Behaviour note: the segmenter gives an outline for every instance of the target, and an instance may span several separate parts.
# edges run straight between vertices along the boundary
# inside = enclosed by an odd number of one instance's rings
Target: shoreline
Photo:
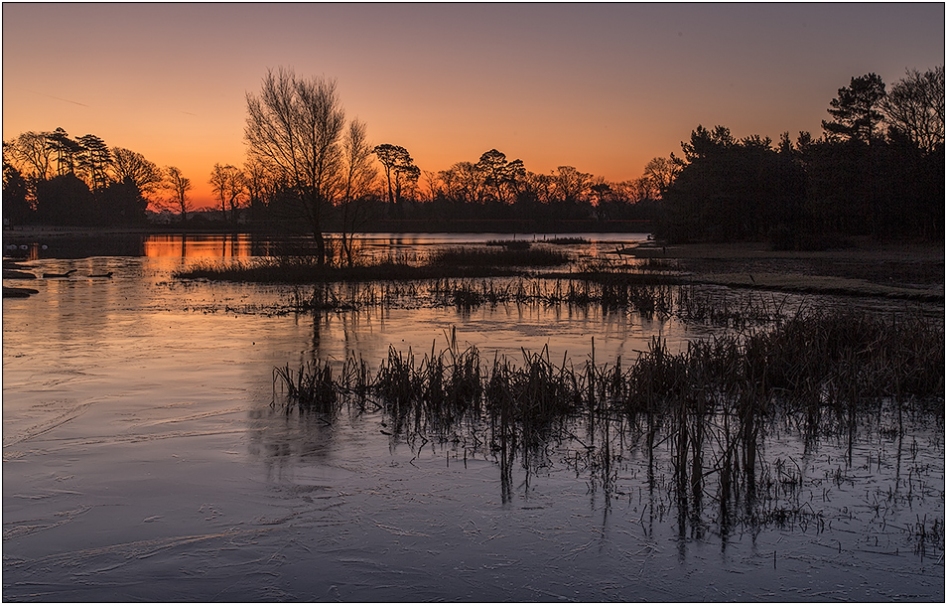
[[[846,295],[941,303],[945,300],[945,243],[877,242],[867,238],[852,239],[848,247],[815,251],[774,251],[765,243],[663,245],[652,240],[621,250],[622,257],[645,260],[663,265],[654,275],[690,284],[710,284],[736,288],[745,288],[797,293]],[[34,226],[25,226],[3,231],[5,243],[42,238],[70,238],[175,234],[230,235],[234,232],[208,231],[187,231],[146,228],[93,228]]]

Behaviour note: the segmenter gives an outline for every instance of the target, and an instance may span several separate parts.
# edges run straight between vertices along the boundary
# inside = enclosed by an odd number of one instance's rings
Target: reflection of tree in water
[[[771,525],[821,529],[825,521],[821,506],[813,507],[814,490],[843,482],[867,436],[884,437],[897,449],[896,481],[900,472],[906,417],[932,420],[937,413],[923,403],[944,397],[943,326],[922,318],[892,322],[854,314],[799,316],[771,330],[692,342],[684,353],[672,354],[658,339],[632,364],[596,364],[594,352],[581,367],[551,361],[548,350],[524,354],[520,365],[500,357],[485,365],[474,347],[461,351],[452,337],[447,350],[418,357],[392,349],[373,376],[364,360],[348,359],[337,374],[329,363],[316,362],[302,369],[283,369],[282,415],[316,415],[312,435],[325,439],[324,428],[342,413],[382,412],[392,440],[403,440],[415,450],[431,442],[495,460],[500,468],[501,501],[508,504],[522,487],[527,495],[532,476],[559,463],[586,477],[593,505],[601,496],[606,516],[614,499],[638,500],[642,508],[641,523],[646,532],[673,513],[681,548],[712,531],[726,545],[732,533]],[[844,469],[818,477],[814,454],[821,442],[844,453]],[[517,464],[523,471],[523,483],[515,484]]]
[[[284,472],[291,470],[301,462],[313,461],[324,462],[332,458],[338,446],[332,424],[322,415],[314,413],[305,413],[290,415],[277,408],[266,407],[252,409],[249,414],[249,453],[260,459],[266,467],[268,480],[282,480]]]

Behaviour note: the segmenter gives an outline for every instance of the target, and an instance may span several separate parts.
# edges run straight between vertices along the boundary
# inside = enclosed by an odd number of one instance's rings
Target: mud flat
[[[842,294],[935,302],[944,301],[944,246],[925,244],[879,244],[861,239],[847,247],[820,251],[773,251],[764,243],[663,245],[650,243],[638,246],[629,252],[637,258],[665,260],[682,272],[687,280],[697,283],[716,284],[735,287],[821,294]]]

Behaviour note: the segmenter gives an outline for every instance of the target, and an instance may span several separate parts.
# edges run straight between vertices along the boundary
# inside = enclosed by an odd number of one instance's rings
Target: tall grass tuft
[[[944,325],[938,320],[919,317],[882,319],[854,312],[806,312],[764,330],[695,340],[681,353],[672,353],[658,337],[633,362],[596,363],[595,340],[587,363],[574,368],[566,356],[559,362],[552,360],[548,349],[523,353],[519,363],[500,356],[485,364],[476,348],[459,349],[455,332],[447,336],[448,348],[439,352],[434,347],[420,359],[391,347],[374,376],[364,361],[347,360],[337,382],[328,362],[316,362],[292,372],[288,365],[274,370],[274,392],[279,382],[286,395],[286,406],[335,415],[342,401],[357,403],[357,411],[382,410],[394,435],[408,441],[463,441],[499,458],[503,499],[510,499],[512,462],[520,458],[525,469],[536,470],[547,464],[551,447],[564,443],[581,444],[572,463],[596,471],[595,485],[610,495],[623,443],[633,444],[647,453],[649,487],[663,481],[654,467],[658,448],[670,449],[673,469],[670,485],[683,527],[699,534],[704,531],[703,512],[713,503],[719,530],[724,537],[741,519],[761,523],[809,523],[818,520],[798,506],[787,508],[788,499],[800,496],[802,474],[786,465],[764,466],[760,456],[762,437],[775,426],[797,425],[808,435],[832,434],[852,438],[856,419],[880,415],[883,408],[894,409],[901,421],[903,407],[944,401]],[[928,542],[944,530],[936,525],[917,532]]]
[[[331,366],[327,361],[321,364],[317,363],[311,364],[303,364],[295,373],[289,369],[289,365],[275,368],[273,372],[273,384],[274,402],[277,398],[278,386],[285,395],[286,409],[288,413],[294,404],[300,412],[315,412],[329,414],[335,413],[338,397],[339,386],[333,379]]]
[[[542,247],[532,248],[516,248],[506,247],[501,250],[473,248],[454,248],[435,251],[429,259],[429,265],[436,267],[547,267],[563,265],[570,261],[570,256],[564,252]]]

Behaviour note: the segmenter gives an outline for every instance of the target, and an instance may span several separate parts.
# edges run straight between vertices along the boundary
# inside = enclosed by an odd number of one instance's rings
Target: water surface
[[[640,440],[630,438],[616,450],[614,483],[607,492],[576,442],[551,445],[544,466],[513,465],[510,494],[504,493],[498,456],[467,442],[407,442],[390,434],[381,414],[345,412],[335,419],[283,413],[274,399],[273,367],[357,356],[378,363],[390,347],[424,353],[446,347],[453,328],[462,346],[477,345],[484,359],[548,348],[552,359],[584,363],[595,343],[597,360],[633,359],[656,334],[680,345],[721,329],[631,314],[559,306],[399,307],[307,314],[284,313],[292,288],[175,281],[170,272],[203,259],[247,258],[253,247],[222,239],[145,241],[144,255],[38,258],[30,262],[37,272],[77,268],[72,279],[36,280],[37,296],[3,301],[3,598],[8,600],[81,601],[413,600],[609,600],[944,601],[944,417],[910,416],[900,438],[889,416],[863,422],[853,444],[828,435],[808,442],[793,427],[773,428],[762,448],[762,468],[778,479],[790,469],[800,488],[773,491],[770,522],[721,532],[710,513],[705,533],[684,532],[671,488],[671,450],[658,448],[658,480],[650,483]],[[396,242],[412,255],[424,246],[455,245],[465,237]],[[923,542],[916,530],[941,519],[941,545]],[[617,236],[579,252],[604,255],[624,243]],[[83,277],[112,270],[112,279]]]

